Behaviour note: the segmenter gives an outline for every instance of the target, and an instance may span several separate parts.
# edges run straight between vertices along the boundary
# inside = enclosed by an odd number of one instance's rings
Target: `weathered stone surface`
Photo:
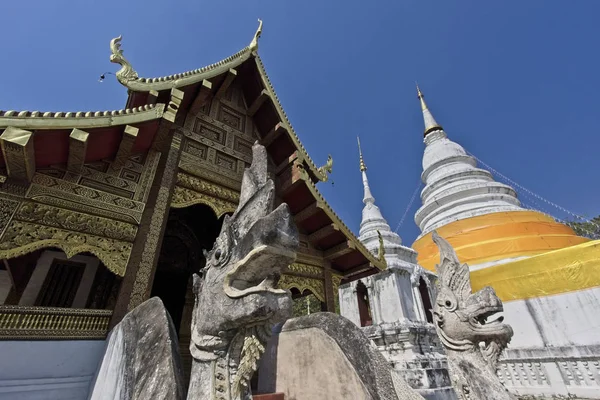
[[[440,249],[440,263],[436,267],[438,274],[438,294],[433,309],[436,330],[446,350],[451,380],[459,398],[465,400],[512,400],[516,399],[502,384],[496,374],[498,358],[509,342],[513,334],[512,327],[502,323],[503,318],[487,321],[503,309],[502,303],[491,287],[486,287],[472,294],[468,264],[460,264],[452,246],[434,231],[433,240]],[[480,348],[480,342],[485,345]]]
[[[192,334],[190,348],[193,360],[188,396],[189,400],[235,400],[252,398],[248,387],[273,325],[288,318],[291,313],[291,297],[288,291],[275,288],[282,270],[294,261],[299,243],[298,232],[286,203],[274,209],[275,186],[273,181],[267,178],[267,153],[265,147],[255,143],[253,147],[253,158],[251,166],[244,171],[238,208],[230,218],[226,217],[219,235],[211,251],[205,254],[207,262],[202,277],[194,276],[195,301],[192,324]]]
[[[270,340],[259,370],[259,391],[264,393],[275,392],[284,392],[287,399],[302,400],[340,400],[345,399],[399,400],[424,399],[411,389],[365,336],[360,329],[347,319],[332,313],[317,313],[308,316],[292,319],[276,329],[276,333]]]
[[[162,302],[157,296],[148,300],[127,314],[121,322],[113,328],[109,336],[106,351],[91,391],[90,400],[131,400],[135,399],[180,400],[185,398],[185,391],[176,334],[172,321]]]

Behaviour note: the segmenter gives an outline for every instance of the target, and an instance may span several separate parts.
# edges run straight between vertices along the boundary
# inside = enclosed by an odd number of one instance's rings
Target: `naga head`
[[[451,245],[434,231],[432,237],[440,252],[440,264],[436,265],[438,276],[438,292],[433,309],[434,321],[437,332],[446,348],[450,350],[461,351],[475,350],[480,351],[494,372],[498,358],[513,336],[513,329],[508,325],[503,323],[503,317],[496,315],[504,310],[502,302],[491,287],[485,287],[477,292],[472,294],[469,269],[467,264],[460,264],[455,252]]]
[[[270,333],[271,325],[286,319],[291,315],[291,297],[289,291],[276,288],[280,275],[286,267],[294,261],[299,243],[298,232],[291,215],[288,205],[284,203],[274,209],[275,186],[273,181],[267,178],[267,153],[263,146],[256,143],[253,147],[253,160],[251,166],[245,170],[242,182],[239,205],[233,215],[225,217],[221,231],[210,251],[205,253],[206,263],[202,277],[194,276],[195,303],[192,326],[192,350],[213,351],[227,346],[230,341],[242,328],[261,327]]]

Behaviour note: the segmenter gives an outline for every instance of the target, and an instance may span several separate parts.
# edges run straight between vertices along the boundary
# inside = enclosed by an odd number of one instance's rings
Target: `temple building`
[[[376,204],[368,180],[366,167],[359,141],[359,158],[364,192],[362,217],[359,234],[359,239],[369,251],[385,262],[387,269],[374,275],[341,285],[339,290],[341,315],[353,321],[377,347],[394,368],[398,370],[411,387],[429,400],[451,400],[455,398],[447,368],[447,363],[443,348],[432,323],[432,299],[435,295],[435,274],[417,265],[417,254],[412,248],[404,246],[399,235],[392,230]]]
[[[317,183],[327,181],[333,162],[331,158],[321,167],[317,167],[300,142],[277,97],[257,52],[262,23],[248,47],[221,61],[192,71],[156,78],[141,78],[122,54],[120,37],[112,40],[110,61],[122,66],[115,76],[129,93],[123,110],[76,112],[0,111],[0,206],[0,352],[0,398],[34,399],[42,393],[52,398],[85,399],[104,348],[107,332],[128,312],[152,296],[161,297],[177,329],[185,371],[189,374],[190,319],[193,305],[192,274],[201,270],[205,263],[202,250],[211,248],[225,216],[236,210],[243,171],[251,163],[251,146],[257,141],[266,147],[269,157],[269,172],[276,184],[276,203],[287,202],[300,232],[300,250],[296,261],[279,280],[278,287],[290,289],[294,298],[312,294],[320,300],[322,310],[335,311],[339,286],[384,270],[387,261],[373,255],[332,210],[317,189]],[[424,313],[409,305],[406,313]],[[414,263],[414,251],[405,251]]]
[[[422,205],[415,214],[415,221],[422,231],[411,247],[418,253],[417,262],[424,268],[434,272],[439,259],[438,249],[430,235],[435,230],[453,246],[460,260],[470,266],[473,291],[491,285],[503,301],[505,321],[513,327],[515,333],[498,371],[506,386],[516,393],[523,395],[569,396],[600,399],[600,340],[597,311],[600,307],[600,242],[577,236],[571,228],[538,211],[528,210],[522,207],[513,188],[495,181],[488,171],[478,168],[475,158],[469,155],[462,146],[451,140],[426,105],[423,94],[417,88],[425,125],[422,181],[426,184],[421,193]]]

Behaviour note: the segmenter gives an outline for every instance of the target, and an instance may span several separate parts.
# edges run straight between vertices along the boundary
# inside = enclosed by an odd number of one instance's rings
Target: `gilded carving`
[[[112,311],[108,310],[77,309],[46,307],[0,306],[0,340],[42,339],[46,340],[57,339],[105,339]]]
[[[133,286],[127,309],[130,311],[146,300],[150,278],[155,259],[159,256],[158,248],[163,225],[167,216],[170,194],[176,178],[175,173],[170,172],[176,170],[179,158],[181,147],[181,135],[176,133],[173,137],[165,165],[164,174],[157,196],[156,201],[150,222],[147,238],[144,244],[144,248]]]
[[[131,192],[135,192],[137,188],[137,184],[133,181],[125,179],[120,178],[113,175],[107,174],[84,166],[81,170],[81,176],[100,182],[105,185],[113,186],[119,189],[124,190]]]
[[[108,238],[91,235],[86,233],[74,232],[63,229],[41,225],[37,223],[33,223],[18,221],[11,221],[0,241],[0,258],[5,259],[21,256],[46,247],[57,247],[64,251],[69,258],[79,253],[89,252],[97,256],[109,270],[120,276],[124,276],[125,271],[132,247],[131,243]]]
[[[0,236],[9,223],[13,214],[17,207],[19,203],[18,201],[8,199],[4,198],[0,198]]]
[[[171,207],[176,208],[183,208],[198,204],[203,204],[209,206],[215,213],[219,217],[226,213],[235,211],[237,207],[237,203],[227,201],[202,193],[178,186],[174,188],[173,196],[171,202]]]
[[[144,167],[142,171],[142,175],[136,191],[134,195],[134,201],[146,202],[153,182],[161,155],[160,153],[153,150],[149,150]]]
[[[241,175],[237,174],[235,178],[228,177],[211,170],[211,168],[204,168],[206,164],[198,165],[193,158],[186,154],[182,153],[181,161],[179,167],[182,171],[200,178],[204,178],[217,183],[222,186],[239,191],[241,184]]]
[[[290,289],[294,288],[298,289],[301,293],[308,290],[316,296],[321,302],[325,302],[325,295],[324,284],[322,280],[317,278],[311,278],[295,276],[293,275],[283,274],[280,279],[278,283],[278,287],[284,289]]]
[[[121,241],[133,242],[137,231],[137,226],[135,225],[109,219],[73,211],[33,202],[24,202],[15,215],[15,219],[22,221],[42,224],[77,232],[86,233],[93,235],[105,237]]]
[[[193,176],[182,173],[177,173],[177,184],[184,187],[206,194],[224,199],[234,203],[239,203],[239,192],[232,190],[198,178]]]
[[[104,216],[104,217],[130,223],[139,224],[141,219],[142,211],[135,211],[115,206],[102,201],[82,197],[56,189],[34,184],[30,188],[26,197],[42,203],[68,209],[73,209],[85,213]]]
[[[112,206],[116,206],[133,211],[142,212],[144,208],[144,203],[135,201],[100,190],[93,189],[62,180],[39,174],[35,174],[33,178],[33,183],[47,187],[57,189],[61,191],[73,194],[93,200],[98,200]]]
[[[301,263],[296,262],[292,264],[288,267],[290,271],[309,275],[313,275],[321,278],[323,269],[317,266]]]

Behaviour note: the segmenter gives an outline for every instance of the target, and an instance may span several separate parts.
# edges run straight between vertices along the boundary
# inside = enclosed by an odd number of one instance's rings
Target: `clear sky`
[[[155,1],[28,0],[3,2],[1,9],[0,110],[79,111],[123,109],[127,91],[111,76],[102,84],[97,79],[102,72],[119,69],[108,61],[110,40],[122,33],[125,54],[142,77],[167,75],[201,67],[229,56],[249,43],[261,18],[265,21],[259,52],[282,103],[298,135],[317,164],[323,164],[330,152],[334,159],[333,183],[319,183],[320,191],[350,228],[357,233],[363,205],[356,136],[360,135],[373,194],[393,229],[397,226],[419,181],[421,169],[423,126],[414,83],[418,81],[435,117],[451,138],[503,174],[541,196],[572,211],[593,216],[600,214],[600,188],[597,165],[600,146],[600,82],[598,49],[600,4],[599,0],[457,1],[410,0],[378,1],[333,0]],[[399,231],[407,245],[420,233],[412,216],[421,203],[418,196]],[[568,215],[522,192],[522,200],[562,219]]]

